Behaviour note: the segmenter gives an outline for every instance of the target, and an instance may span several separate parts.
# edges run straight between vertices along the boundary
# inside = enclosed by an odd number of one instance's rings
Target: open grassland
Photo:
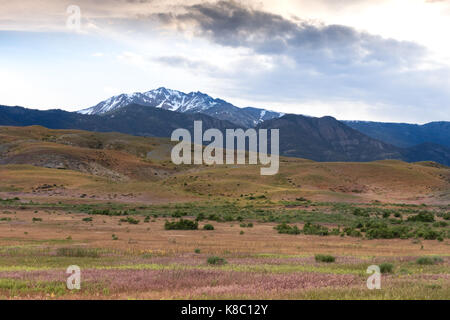
[[[252,299],[450,299],[450,169],[435,163],[407,163],[399,161],[380,161],[368,163],[320,163],[302,159],[281,158],[279,174],[272,176],[261,176],[259,166],[174,166],[170,161],[171,142],[166,139],[135,137],[114,133],[96,133],[74,130],[51,130],[35,126],[26,128],[0,127],[0,298],[9,299],[185,299],[247,298]],[[381,290],[370,290],[366,288],[367,268],[376,264],[383,270]],[[66,268],[74,264],[81,268],[81,291],[66,289]]]
[[[251,298],[285,299],[450,299],[450,282],[449,229],[444,218],[450,208],[446,206],[419,206],[415,205],[322,203],[309,201],[279,202],[248,198],[243,200],[187,203],[167,205],[135,205],[119,203],[84,204],[40,203],[17,200],[2,200],[0,210],[0,297],[8,299],[74,299],[78,298],[113,299],[185,299]],[[392,226],[386,211],[394,216],[401,212],[403,224],[413,229],[427,228],[443,234],[443,239],[427,240],[412,234],[410,238],[379,238],[369,239],[367,230],[359,236],[345,234],[345,228],[356,228],[357,224],[365,221],[378,220]],[[382,276],[382,290],[366,289],[367,266],[392,264],[392,270]],[[69,291],[66,287],[66,267],[77,264],[82,270],[82,290]],[[197,222],[198,230],[166,230],[167,222],[179,222],[182,219]],[[305,234],[307,222],[329,229],[328,235]],[[432,213],[435,221],[430,223],[407,220],[423,212]],[[300,234],[279,233],[276,227],[283,223],[300,228]],[[323,262],[314,258],[318,254],[334,256],[334,262]],[[204,225],[212,225],[214,230],[204,230]],[[340,233],[331,233],[338,228]]]

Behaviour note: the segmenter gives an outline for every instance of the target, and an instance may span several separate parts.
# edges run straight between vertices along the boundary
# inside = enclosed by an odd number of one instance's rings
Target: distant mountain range
[[[82,114],[95,115],[102,115],[110,113],[132,104],[147,106],[183,113],[202,113],[223,120],[230,121],[241,127],[253,127],[266,120],[279,117],[285,114],[262,109],[254,108],[239,108],[221,99],[215,99],[208,95],[200,92],[196,92],[186,93],[161,87],[157,89],[142,93],[137,92],[132,94],[122,94],[115,96],[103,101],[92,107],[78,111]]]
[[[52,129],[76,129],[100,132],[110,132],[114,131],[133,135],[144,136],[169,137],[174,130],[178,128],[185,128],[192,131],[195,120],[202,120],[204,130],[211,128],[217,128],[223,131],[228,128],[236,128],[235,124],[228,121],[221,120],[202,114],[186,114],[134,104],[131,104],[123,108],[119,108],[104,115],[90,115],[60,110],[48,110],[44,111],[17,107],[0,106],[0,125],[19,126],[23,126],[40,125]]]
[[[450,122],[433,122],[422,125],[401,123],[387,123],[379,122],[357,121],[342,121],[347,125],[373,138],[381,140],[400,147],[410,147],[426,143],[430,143],[439,144],[450,148]]]
[[[102,102],[93,107],[76,112],[57,110],[42,111],[17,107],[0,106],[0,125],[19,126],[39,125],[53,129],[78,129],[102,132],[113,131],[142,136],[169,137],[175,128],[185,128],[192,131],[194,120],[203,120],[203,129],[217,128],[223,131],[228,128],[251,128],[280,129],[280,153],[285,156],[298,157],[319,161],[370,161],[386,159],[397,159],[411,162],[424,161],[433,161],[450,166],[450,148],[448,140],[450,123],[446,122],[431,123],[423,126],[403,124],[397,124],[355,121],[339,121],[332,117],[319,118],[290,114],[286,115],[262,109],[252,108],[239,108],[223,100],[213,98],[200,92],[186,94],[178,91],[160,88],[149,92],[115,96]]]

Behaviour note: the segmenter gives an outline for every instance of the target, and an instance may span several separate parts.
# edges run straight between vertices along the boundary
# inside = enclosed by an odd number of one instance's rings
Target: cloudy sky
[[[317,116],[330,115],[343,119],[424,123],[429,121],[450,120],[450,42],[447,37],[450,26],[450,0],[258,0],[212,1],[114,0],[90,1],[32,0],[12,1],[0,0],[0,104],[42,109],[59,108],[72,111],[92,106],[113,95],[153,89],[163,86],[185,92],[201,91],[226,100],[240,107],[253,106],[285,112]],[[80,23],[77,29],[77,10],[74,6],[80,8]]]

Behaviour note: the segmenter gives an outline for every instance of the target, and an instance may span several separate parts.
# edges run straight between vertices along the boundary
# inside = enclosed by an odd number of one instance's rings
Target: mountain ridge
[[[82,114],[93,115],[104,115],[127,106],[131,104],[135,104],[183,113],[201,113],[209,115],[222,120],[230,121],[242,127],[253,127],[265,120],[282,116],[285,114],[268,110],[250,107],[244,108],[240,108],[222,99],[212,97],[199,91],[195,92],[186,93],[176,90],[160,87],[160,88],[141,93],[137,92],[130,94],[122,94],[111,97],[91,107],[77,111]]]
[[[450,148],[450,122],[444,121],[435,121],[420,125],[418,124],[400,123],[365,121],[342,121],[347,125],[373,138],[378,139],[397,146],[407,148],[426,143],[432,143],[441,145]]]
[[[280,155],[304,158],[319,161],[356,161],[363,162],[386,159],[395,159],[409,161],[435,161],[445,165],[450,165],[450,149],[439,145],[427,144],[422,147],[410,148],[401,148],[370,137],[329,116],[320,118],[289,114],[282,117],[264,121],[258,125],[255,129],[280,129]],[[0,106],[0,125],[26,126],[39,125],[53,129],[78,129],[99,132],[117,132],[141,136],[170,137],[174,129],[185,128],[192,132],[194,120],[203,120],[203,130],[210,128],[216,128],[222,131],[226,129],[235,129],[239,127],[232,122],[218,119],[202,113],[183,113],[157,108],[151,108],[136,104],[132,104],[101,115],[89,115],[59,110],[40,111],[21,107],[12,107]]]

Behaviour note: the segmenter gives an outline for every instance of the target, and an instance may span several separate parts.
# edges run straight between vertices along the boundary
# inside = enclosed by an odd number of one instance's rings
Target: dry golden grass
[[[141,222],[136,225],[120,222],[121,217],[101,216],[76,213],[68,214],[62,211],[41,211],[18,210],[15,215],[11,215],[13,221],[8,223],[0,222],[0,245],[4,246],[17,245],[32,241],[43,241],[51,239],[65,240],[69,236],[76,242],[92,248],[104,248],[126,250],[140,252],[158,252],[162,254],[174,254],[191,253],[197,248],[201,248],[203,253],[220,254],[228,253],[236,255],[270,254],[293,255],[313,255],[319,253],[331,253],[339,255],[374,256],[448,255],[448,242],[429,241],[425,240],[418,243],[410,239],[405,240],[393,239],[365,240],[358,238],[331,236],[324,237],[301,235],[294,236],[277,233],[272,223],[257,224],[252,228],[241,228],[237,222],[201,222],[199,228],[208,223],[213,223],[215,231],[203,231],[164,230],[165,219],[158,218],[155,222],[143,223],[144,216],[135,216]],[[44,221],[32,223],[32,217],[40,217]],[[92,217],[94,222],[83,222],[82,218]],[[118,235],[119,240],[112,240],[112,234]],[[240,235],[240,230],[245,233]]]

